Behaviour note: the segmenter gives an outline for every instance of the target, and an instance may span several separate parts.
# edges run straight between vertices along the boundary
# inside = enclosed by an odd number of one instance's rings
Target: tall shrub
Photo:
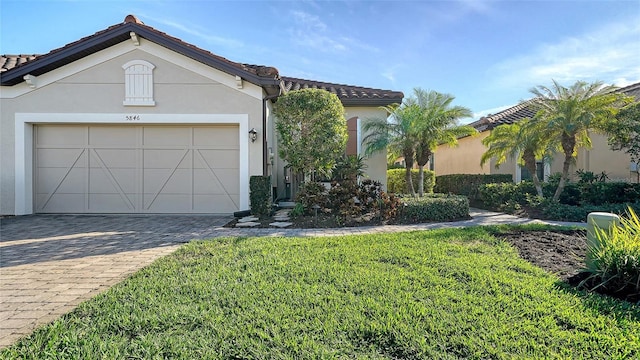
[[[258,216],[265,216],[270,215],[271,209],[271,181],[270,176],[250,176],[250,205],[252,214]]]
[[[452,174],[450,175],[441,175],[436,177],[434,191],[437,193],[448,193],[468,196],[467,197],[471,200],[479,200],[479,187],[484,184],[513,182],[512,176],[508,174]]]
[[[336,95],[321,89],[303,89],[301,90],[291,91],[280,97],[274,107],[275,122],[278,135],[278,150],[280,155],[289,165],[295,173],[309,174],[313,172],[328,174],[338,158],[345,152],[348,135],[346,123],[344,116],[344,108]]]
[[[406,193],[406,178],[404,169],[391,169],[387,171],[387,189],[389,193],[402,194]],[[424,170],[424,178],[423,187],[425,193],[433,193],[433,189],[435,184],[435,175],[434,171]],[[411,176],[414,188],[418,188],[419,177],[417,175],[419,170],[413,169],[411,171],[412,176]]]

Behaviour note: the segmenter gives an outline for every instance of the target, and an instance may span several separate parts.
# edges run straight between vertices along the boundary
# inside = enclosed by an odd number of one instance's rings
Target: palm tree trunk
[[[418,195],[419,197],[423,197],[424,193],[424,165],[419,165],[419,172],[418,191]]]
[[[570,165],[573,159],[573,154],[576,142],[575,137],[570,135],[566,133],[563,133],[562,138],[562,146],[565,157],[563,164],[563,168],[562,175],[555,193],[554,192],[553,201],[558,201],[560,196],[563,191],[569,176],[569,171]]]
[[[405,177],[407,189],[407,193],[412,195],[414,197],[416,196],[415,191],[413,186],[411,170],[412,170],[412,166],[409,166],[407,163],[405,170]]]
[[[543,197],[542,185],[537,175],[536,162],[535,155],[532,151],[527,149],[524,152],[522,157],[525,163],[525,167],[532,175],[533,182],[537,192],[538,196]]]

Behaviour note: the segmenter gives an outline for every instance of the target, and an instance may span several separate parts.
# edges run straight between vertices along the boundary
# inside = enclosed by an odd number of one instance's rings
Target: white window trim
[[[142,114],[138,115],[124,114],[62,113],[15,113],[15,173],[14,188],[15,194],[14,211],[15,215],[22,215],[33,214],[34,191],[33,174],[33,151],[34,147],[33,124],[54,124],[58,123],[91,125],[92,124],[124,124],[129,125],[136,124],[158,125],[169,124],[176,125],[199,124],[237,124],[239,128],[239,171],[240,201],[239,206],[240,210],[249,208],[249,140],[247,136],[249,129],[249,114]],[[177,117],[182,121],[176,122]]]

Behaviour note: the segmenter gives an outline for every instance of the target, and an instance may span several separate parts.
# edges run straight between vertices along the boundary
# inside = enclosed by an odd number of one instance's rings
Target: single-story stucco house
[[[459,138],[457,147],[439,146],[434,154],[433,168],[437,175],[460,174],[511,174],[517,183],[532,176],[513,159],[509,159],[498,168],[495,167],[495,159],[492,159],[483,166],[479,165],[482,156],[488,148],[482,144],[482,140],[489,136],[492,130],[496,127],[503,124],[512,124],[524,118],[532,118],[535,114],[528,100],[519,104],[497,113],[483,117],[469,124],[479,131],[479,136]],[[595,133],[591,133],[592,149],[579,148],[576,160],[570,169],[570,174],[575,177],[576,170],[590,171],[596,174],[605,172],[611,181],[623,181],[636,182],[638,177],[638,164],[633,163],[629,155],[621,151],[614,151],[609,148],[606,135]],[[547,179],[549,175],[562,171],[563,155],[554,156],[550,163],[538,163],[538,176],[542,179]],[[616,90],[640,100],[640,82]]]
[[[277,196],[284,197],[286,164],[278,156],[272,107],[278,96],[287,91],[303,88],[321,88],[336,94],[344,105],[350,136],[348,153],[360,153],[361,120],[387,115],[378,107],[402,102],[402,92],[320,82],[281,76],[276,68],[234,62],[187,43],[144,24],[130,14],[123,22],[42,55],[7,55],[0,57],[0,142],[0,215],[15,215],[42,213],[228,213],[249,208],[249,178],[253,175],[271,175]],[[386,155],[381,153],[367,159],[368,177],[386,183]]]

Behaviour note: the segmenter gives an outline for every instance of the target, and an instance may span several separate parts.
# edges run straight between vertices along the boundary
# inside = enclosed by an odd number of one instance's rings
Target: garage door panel
[[[173,169],[179,165],[183,167],[188,166],[190,163],[189,151],[182,149],[177,150],[171,149],[165,149],[161,150],[157,149],[151,150],[143,150],[143,156],[144,160],[143,165],[145,169]]]
[[[84,193],[86,181],[86,168],[75,168],[71,169],[61,168],[42,168],[37,171],[39,172],[36,184],[39,193],[50,194],[55,191],[62,193]]]
[[[184,194],[191,194],[191,177],[192,177],[190,169],[177,169],[172,172],[168,178],[168,180],[166,176],[161,179],[154,179],[155,187],[150,188],[147,186],[145,186],[145,191],[151,190],[153,191],[160,190],[158,184],[162,187],[161,193]],[[164,180],[167,179],[165,183],[160,183],[160,181]],[[169,171],[165,172],[169,174]]]
[[[239,210],[239,165],[238,126],[171,126],[139,125],[123,126],[63,125],[39,125],[35,127],[36,144],[49,144],[36,146],[35,155],[35,205],[38,212],[67,213],[227,213]],[[67,142],[68,133],[78,142]]]
[[[86,163],[86,153],[84,149],[68,149],[46,148],[41,148],[36,150],[36,159],[41,164],[46,164],[46,167],[61,168],[68,168],[72,166],[79,167],[84,167]]]
[[[207,128],[198,127],[194,129],[194,145],[199,147],[203,146],[208,147],[212,147],[225,149],[232,148],[239,149],[239,139],[237,135],[238,130],[238,126],[219,126],[215,127]]]
[[[72,146],[77,146],[86,144],[87,140],[87,128],[83,127],[64,125],[39,127],[38,132],[38,136],[36,142],[36,146],[63,146],[67,147]]]
[[[209,170],[199,169],[194,169],[194,193],[199,194],[223,194],[229,192],[235,192],[235,188],[224,178],[219,177],[220,168],[215,170],[215,177]]]
[[[37,200],[40,205],[37,209],[41,212],[73,213],[81,213],[85,212],[85,194],[77,194],[57,193],[50,197],[43,194],[37,194]]]
[[[198,193],[209,193],[214,194],[231,193],[235,194],[239,193],[239,184],[237,180],[238,174],[237,170],[231,169],[216,169],[213,175],[209,171],[203,170],[194,170],[194,191]]]
[[[145,194],[144,197],[145,210],[152,212],[170,213],[181,212],[191,212],[191,207],[192,196],[187,194],[160,194],[156,196],[149,194]]]
[[[136,198],[136,193],[132,194],[123,194],[124,196],[117,194],[89,194],[88,211],[91,212],[109,212],[113,213],[122,212],[134,212],[135,208],[135,202],[131,200]]]
[[[137,178],[136,169],[109,169],[109,174],[106,174],[103,169],[91,169],[89,181],[89,193],[108,193],[112,194],[121,192],[128,193],[136,193],[136,186]]]
[[[202,195],[195,198],[194,205],[194,209],[199,212],[208,213],[230,213],[236,211],[239,199],[239,195],[234,195],[230,198],[225,195]]]
[[[191,128],[169,126],[165,127],[157,126],[159,127],[144,127],[143,144],[146,146],[178,146],[189,145],[191,142]]]
[[[98,126],[91,126],[89,129],[89,144],[93,146],[124,147],[136,147],[138,139],[137,132],[135,127]]]
[[[133,149],[92,149],[93,154],[90,158],[90,166],[94,168],[99,168],[103,167],[103,164],[110,168],[127,168],[134,169],[138,166],[137,162],[136,151]]]
[[[208,167],[213,168],[228,168],[237,169],[239,162],[239,152],[236,150],[206,150],[200,149],[196,155],[196,161],[194,161],[194,167],[199,168],[204,168]]]

